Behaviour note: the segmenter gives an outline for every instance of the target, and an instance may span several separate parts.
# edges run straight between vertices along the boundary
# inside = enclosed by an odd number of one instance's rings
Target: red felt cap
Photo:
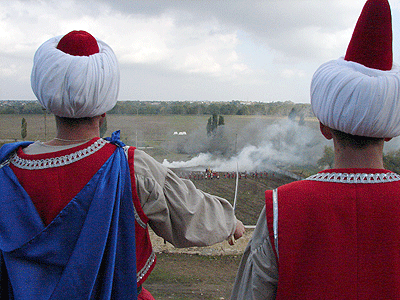
[[[359,63],[367,67],[375,69],[387,71],[392,69],[393,62],[392,41],[392,25],[390,5],[387,0],[368,0],[364,6],[355,28],[345,56],[345,60]]]
[[[89,56],[96,53],[99,53],[99,49],[98,44],[96,40],[92,35],[85,31],[72,31],[66,35],[58,42],[57,49],[58,49],[68,54],[75,56]]]

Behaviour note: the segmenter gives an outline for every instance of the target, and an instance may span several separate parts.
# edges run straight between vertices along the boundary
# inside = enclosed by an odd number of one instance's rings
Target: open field
[[[242,256],[237,255],[215,256],[207,256],[183,254],[160,253],[157,257],[157,264],[151,275],[145,282],[144,287],[150,291],[156,300],[162,300],[172,299],[176,300],[214,300],[229,299],[239,263]]]
[[[107,128],[106,137],[116,130],[121,130],[121,136],[123,141],[127,144],[140,147],[146,147],[147,152],[161,162],[165,159],[172,160],[182,160],[189,159],[190,156],[177,153],[167,146],[182,137],[173,136],[173,132],[186,132],[188,135],[196,132],[200,135],[206,136],[206,126],[209,115],[151,115],[147,116],[141,115],[117,115],[109,114],[107,117]],[[27,136],[24,140],[49,140],[55,136],[56,130],[54,116],[50,115],[36,115],[0,114],[0,142],[4,141],[7,142],[17,140],[21,140],[21,122],[24,117],[27,122]],[[260,126],[267,126],[280,119],[275,117],[267,116],[235,116],[224,116],[226,128],[229,128],[229,137],[232,141],[239,135],[252,134],[245,131],[252,124],[256,123]],[[307,119],[307,125],[317,129],[318,125],[315,119]],[[238,141],[237,147],[240,148],[246,141],[244,139]]]

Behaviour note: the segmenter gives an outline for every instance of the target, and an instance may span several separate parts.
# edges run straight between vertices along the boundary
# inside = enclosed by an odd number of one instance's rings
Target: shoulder
[[[158,181],[162,180],[163,182],[168,172],[168,168],[163,165],[148,154],[144,151],[133,147],[129,147],[128,154],[134,151],[134,158],[133,163],[134,165],[135,175],[140,176],[153,178]]]
[[[26,147],[32,143],[33,142],[18,142],[14,143],[5,144],[1,147],[0,148],[0,162],[4,161],[8,156],[19,148],[23,148]]]
[[[314,189],[317,182],[308,180],[304,179],[306,180],[301,180],[292,182],[281,186],[276,189],[278,194],[283,193],[292,193],[290,192],[296,193],[310,189]],[[265,194],[267,198],[272,198],[273,192],[275,190],[266,190]]]

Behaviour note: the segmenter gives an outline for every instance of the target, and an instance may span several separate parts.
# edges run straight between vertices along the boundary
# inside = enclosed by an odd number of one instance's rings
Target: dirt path
[[[152,242],[154,251],[157,253],[170,253],[177,254],[175,253],[193,254],[210,256],[229,255],[242,255],[245,248],[253,232],[253,229],[246,229],[246,233],[241,239],[237,240],[234,246],[229,245],[227,241],[213,245],[214,246],[202,247],[176,248],[172,245],[156,235],[150,229],[150,235]]]

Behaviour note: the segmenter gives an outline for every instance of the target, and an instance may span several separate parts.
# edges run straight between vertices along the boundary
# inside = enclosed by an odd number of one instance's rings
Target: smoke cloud
[[[316,165],[317,160],[322,157],[325,144],[331,146],[331,142],[325,140],[317,128],[313,128],[288,119],[284,119],[268,124],[264,121],[255,121],[239,131],[234,132],[227,125],[219,127],[215,135],[209,137],[201,130],[188,135],[185,140],[176,145],[168,145],[172,147],[178,147],[182,153],[197,155],[188,161],[172,161],[164,160],[163,164],[170,168],[187,168],[193,170],[203,170],[207,168],[223,172],[236,171],[237,165],[240,172],[278,170],[293,165]]]

